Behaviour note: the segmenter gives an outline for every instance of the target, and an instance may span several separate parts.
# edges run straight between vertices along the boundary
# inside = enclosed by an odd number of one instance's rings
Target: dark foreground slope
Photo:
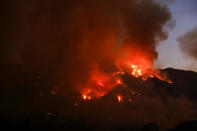
[[[197,129],[197,116],[196,118],[197,110],[197,72],[178,70],[169,68],[163,70],[173,82],[172,84],[156,79],[150,79],[145,82],[126,76],[122,76],[129,88],[122,88],[116,87],[107,95],[97,101],[83,103],[73,106],[73,104],[63,100],[63,98],[60,93],[54,94],[45,89],[51,89],[47,79],[35,81],[35,80],[27,82],[19,83],[19,85],[11,84],[1,85],[0,92],[0,99],[1,103],[0,114],[0,128],[24,130],[79,130],[135,130],[139,131],[144,130],[158,130],[162,129],[179,130],[183,129],[186,130]],[[128,92],[132,90],[136,91],[137,96],[131,95],[132,101],[130,102],[126,100],[122,103],[118,103],[114,98],[114,94],[120,93],[129,98]],[[35,84],[39,82],[39,85]]]
[[[173,93],[175,95],[183,95],[187,97],[195,102],[197,101],[197,73],[192,71],[177,70],[175,69],[170,68],[162,70],[167,73],[169,77],[173,82],[174,83],[173,86],[174,84]]]

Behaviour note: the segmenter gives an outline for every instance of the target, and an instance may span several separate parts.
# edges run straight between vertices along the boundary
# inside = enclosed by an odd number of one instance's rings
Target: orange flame
[[[86,85],[84,86],[87,88],[82,88],[81,92],[83,100],[90,100],[95,98],[99,98],[105,95],[112,89],[116,86],[119,85],[121,85],[121,87],[125,86],[125,85],[120,77],[120,76],[126,74],[124,73],[129,73],[131,76],[142,80],[145,81],[149,78],[156,78],[160,80],[165,81],[171,84],[172,84],[172,81],[171,81],[163,74],[158,70],[152,68],[152,62],[146,59],[146,57],[142,55],[142,56],[138,57],[140,56],[136,57],[141,59],[134,59],[130,60],[124,59],[119,60],[116,64],[116,66],[118,69],[117,71],[109,73],[103,72],[99,70],[97,66],[95,68],[94,67],[90,73],[90,78]],[[117,98],[119,102],[122,102],[122,97],[121,95],[117,95]],[[134,90],[132,94],[133,96],[134,92]]]
[[[122,96],[121,95],[117,95],[117,99],[120,104],[122,101]]]
[[[82,96],[84,100],[91,100],[91,96],[83,95]]]

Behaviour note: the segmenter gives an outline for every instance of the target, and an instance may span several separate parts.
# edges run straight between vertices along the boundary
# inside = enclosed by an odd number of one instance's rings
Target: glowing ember
[[[84,95],[82,96],[84,100],[91,100],[91,97],[86,95]]]
[[[131,65],[131,69],[132,68],[134,69],[138,67],[135,65]]]
[[[132,99],[128,99],[129,102],[133,102],[133,100]]]
[[[88,96],[88,100],[91,100],[91,98],[92,97]]]
[[[138,70],[138,74],[141,76],[142,75],[141,70]]]
[[[120,104],[122,101],[122,96],[121,95],[117,95],[117,99]]]
[[[134,95],[136,93],[133,91],[131,91],[131,94]]]
[[[121,80],[119,79],[117,79],[117,84],[122,84]]]
[[[142,76],[142,71],[143,70],[139,69],[137,65],[131,65],[132,74],[135,78],[136,77]]]
[[[87,96],[85,95],[83,95],[83,99],[86,100],[87,98]]]
[[[78,106],[78,103],[76,102],[75,101],[74,106]]]

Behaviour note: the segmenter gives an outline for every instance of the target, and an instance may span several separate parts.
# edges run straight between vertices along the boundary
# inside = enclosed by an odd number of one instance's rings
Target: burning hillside
[[[187,120],[196,116],[193,101],[183,95],[187,92],[182,92],[177,96],[175,89],[177,82],[181,85],[177,79],[169,75],[170,73],[153,68],[154,61],[158,55],[155,47],[163,40],[167,38],[168,23],[171,19],[171,14],[167,6],[158,2],[157,0],[57,0],[41,0],[27,1],[23,0],[18,2],[11,1],[2,9],[7,11],[10,18],[8,24],[3,32],[6,34],[5,41],[6,48],[2,51],[5,55],[0,58],[7,60],[1,63],[1,77],[0,100],[3,106],[1,114],[12,118],[16,116],[25,116],[36,112],[43,113],[48,118],[55,112],[60,114],[72,120],[83,120],[88,123],[98,123],[104,126],[125,126],[153,122],[158,123],[164,127],[169,127],[183,120]],[[11,44],[15,48],[9,48]],[[181,77],[180,81],[185,81]],[[4,17],[7,19],[7,13]],[[12,10],[8,7],[11,6]]]
[[[169,128],[183,121],[192,120],[197,117],[196,106],[196,84],[197,74],[193,72],[184,71],[172,69],[166,69],[160,71],[163,73],[167,73],[169,77],[173,82],[173,84],[158,79],[150,77],[145,80],[138,77],[133,77],[132,73],[121,73],[121,83],[111,89],[103,96],[98,98],[94,95],[90,94],[85,95],[78,98],[70,98],[68,103],[64,98],[61,90],[53,91],[55,89],[51,88],[51,89],[54,93],[44,90],[50,88],[49,82],[43,77],[37,77],[32,81],[19,81],[20,86],[18,87],[9,86],[1,88],[1,102],[4,106],[2,108],[3,113],[1,116],[7,115],[15,120],[15,119],[20,120],[15,123],[22,121],[21,112],[22,111],[22,116],[27,117],[32,114],[34,116],[34,112],[45,114],[45,116],[40,116],[42,120],[47,120],[54,117],[52,122],[61,122],[62,126],[67,126],[59,130],[71,127],[78,122],[79,126],[85,121],[87,128],[94,127],[92,128],[113,129],[120,128],[129,129],[134,126],[139,126],[149,123],[157,123],[162,128]],[[56,118],[55,114],[60,114],[64,119]],[[98,81],[98,86],[104,86],[104,83]],[[33,117],[29,122],[34,121]],[[32,128],[39,128],[32,125]],[[96,94],[98,92],[94,87],[95,91]],[[13,93],[9,91],[13,89]],[[13,117],[9,115],[13,113]],[[40,84],[38,87],[36,83]],[[60,127],[56,125],[55,127]]]
[[[37,72],[38,73],[48,74],[54,83],[65,83],[68,85],[65,90],[75,90],[80,92],[88,98],[91,99],[87,94],[94,94],[94,97],[99,97],[104,95],[115,86],[118,84],[117,81],[121,82],[120,73],[130,73],[133,77],[138,77],[145,80],[149,77],[156,77],[164,80],[168,79],[152,68],[154,61],[157,57],[156,46],[160,41],[167,38],[167,34],[163,27],[167,24],[171,17],[169,10],[165,5],[161,5],[153,0],[115,0],[86,0],[82,2],[80,0],[68,1],[63,0],[56,2],[52,0],[51,2],[24,2],[24,7],[19,10],[19,16],[17,20],[20,32],[17,37],[18,43],[24,43],[20,51],[20,63],[24,70],[33,73]],[[31,8],[32,4],[35,8]]]
[[[85,87],[82,87],[82,92],[81,90],[82,98],[85,100],[90,100],[94,98],[98,98],[102,97],[112,90],[114,88],[117,86],[119,86],[119,88],[125,87],[129,87],[128,86],[122,79],[122,76],[123,78],[125,74],[129,74],[130,76],[141,80],[141,82],[143,82],[147,80],[149,78],[156,78],[158,79],[169,83],[172,84],[172,81],[167,78],[166,73],[165,76],[163,72],[163,74],[158,70],[150,68],[146,68],[145,66],[138,67],[138,65],[129,64],[123,68],[118,70],[118,71],[110,73],[102,73],[97,71],[99,70],[94,70],[90,79]],[[118,95],[117,94],[117,98],[119,102],[122,102],[122,96]]]
[[[22,2],[22,6],[16,13],[18,17],[14,17],[17,24],[17,30],[19,33],[10,37],[18,43],[22,43],[21,47],[18,51],[17,60],[17,64],[21,67],[24,74],[42,74],[47,75],[50,79],[51,85],[55,84],[54,90],[58,89],[57,85],[64,85],[62,92],[67,97],[67,92],[79,92],[79,93],[83,99],[88,100],[101,97],[105,95],[115,87],[119,85],[123,86],[127,86],[121,78],[124,73],[127,73],[134,77],[144,80],[154,77],[172,83],[168,78],[157,70],[152,68],[155,59],[157,59],[156,45],[161,41],[167,38],[167,34],[165,26],[171,19],[171,15],[167,7],[153,0],[114,0],[86,0],[82,2],[81,0],[61,0],[57,2],[53,0],[49,2],[43,1],[26,1]],[[64,99],[70,99],[68,98],[78,95],[75,94]],[[56,95],[56,90],[51,93]]]

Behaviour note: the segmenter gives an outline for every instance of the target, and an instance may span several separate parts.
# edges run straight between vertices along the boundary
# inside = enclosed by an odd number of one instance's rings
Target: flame
[[[102,97],[112,90],[115,87],[119,85],[121,86],[119,87],[127,87],[123,80],[122,82],[121,76],[125,75],[125,73],[127,73],[131,75],[129,76],[145,81],[149,78],[156,78],[163,81],[167,82],[172,85],[172,81],[169,80],[166,75],[165,75],[158,70],[152,68],[152,63],[149,61],[142,55],[143,56],[139,57],[141,59],[134,59],[130,60],[124,59],[119,60],[116,64],[117,70],[109,73],[103,72],[99,70],[97,66],[92,69],[90,73],[90,77],[88,81],[85,86],[85,88],[83,87],[81,91],[82,96],[83,100],[90,100]],[[119,103],[122,102],[122,96],[120,95],[118,95],[116,96]],[[133,91],[129,94],[134,95],[135,93],[135,91]],[[141,96],[141,94],[138,94],[138,96]]]
[[[97,85],[101,87],[105,87],[102,81],[100,80],[98,80],[97,83]]]
[[[119,81],[115,81],[117,80],[113,74],[113,73],[108,74],[104,72],[99,71],[98,68],[93,68],[91,72],[90,73],[90,78],[87,83],[86,82],[85,88],[80,88],[82,89],[81,92],[82,96],[90,96],[90,99],[97,98],[99,98],[103,96],[109,92],[109,91],[117,85],[121,83],[121,82],[120,78]],[[86,100],[85,98],[84,100]]]
[[[91,100],[91,96],[83,95],[82,96],[84,100]]]
[[[137,65],[131,65],[132,73],[133,76],[136,77],[142,76],[142,71],[143,70],[139,69]]]
[[[86,100],[87,98],[87,96],[85,95],[83,95],[83,99]]]
[[[120,104],[122,101],[122,96],[121,95],[117,95],[117,99]]]
[[[122,82],[120,78],[117,79],[117,84],[120,84],[118,85],[122,84]]]

